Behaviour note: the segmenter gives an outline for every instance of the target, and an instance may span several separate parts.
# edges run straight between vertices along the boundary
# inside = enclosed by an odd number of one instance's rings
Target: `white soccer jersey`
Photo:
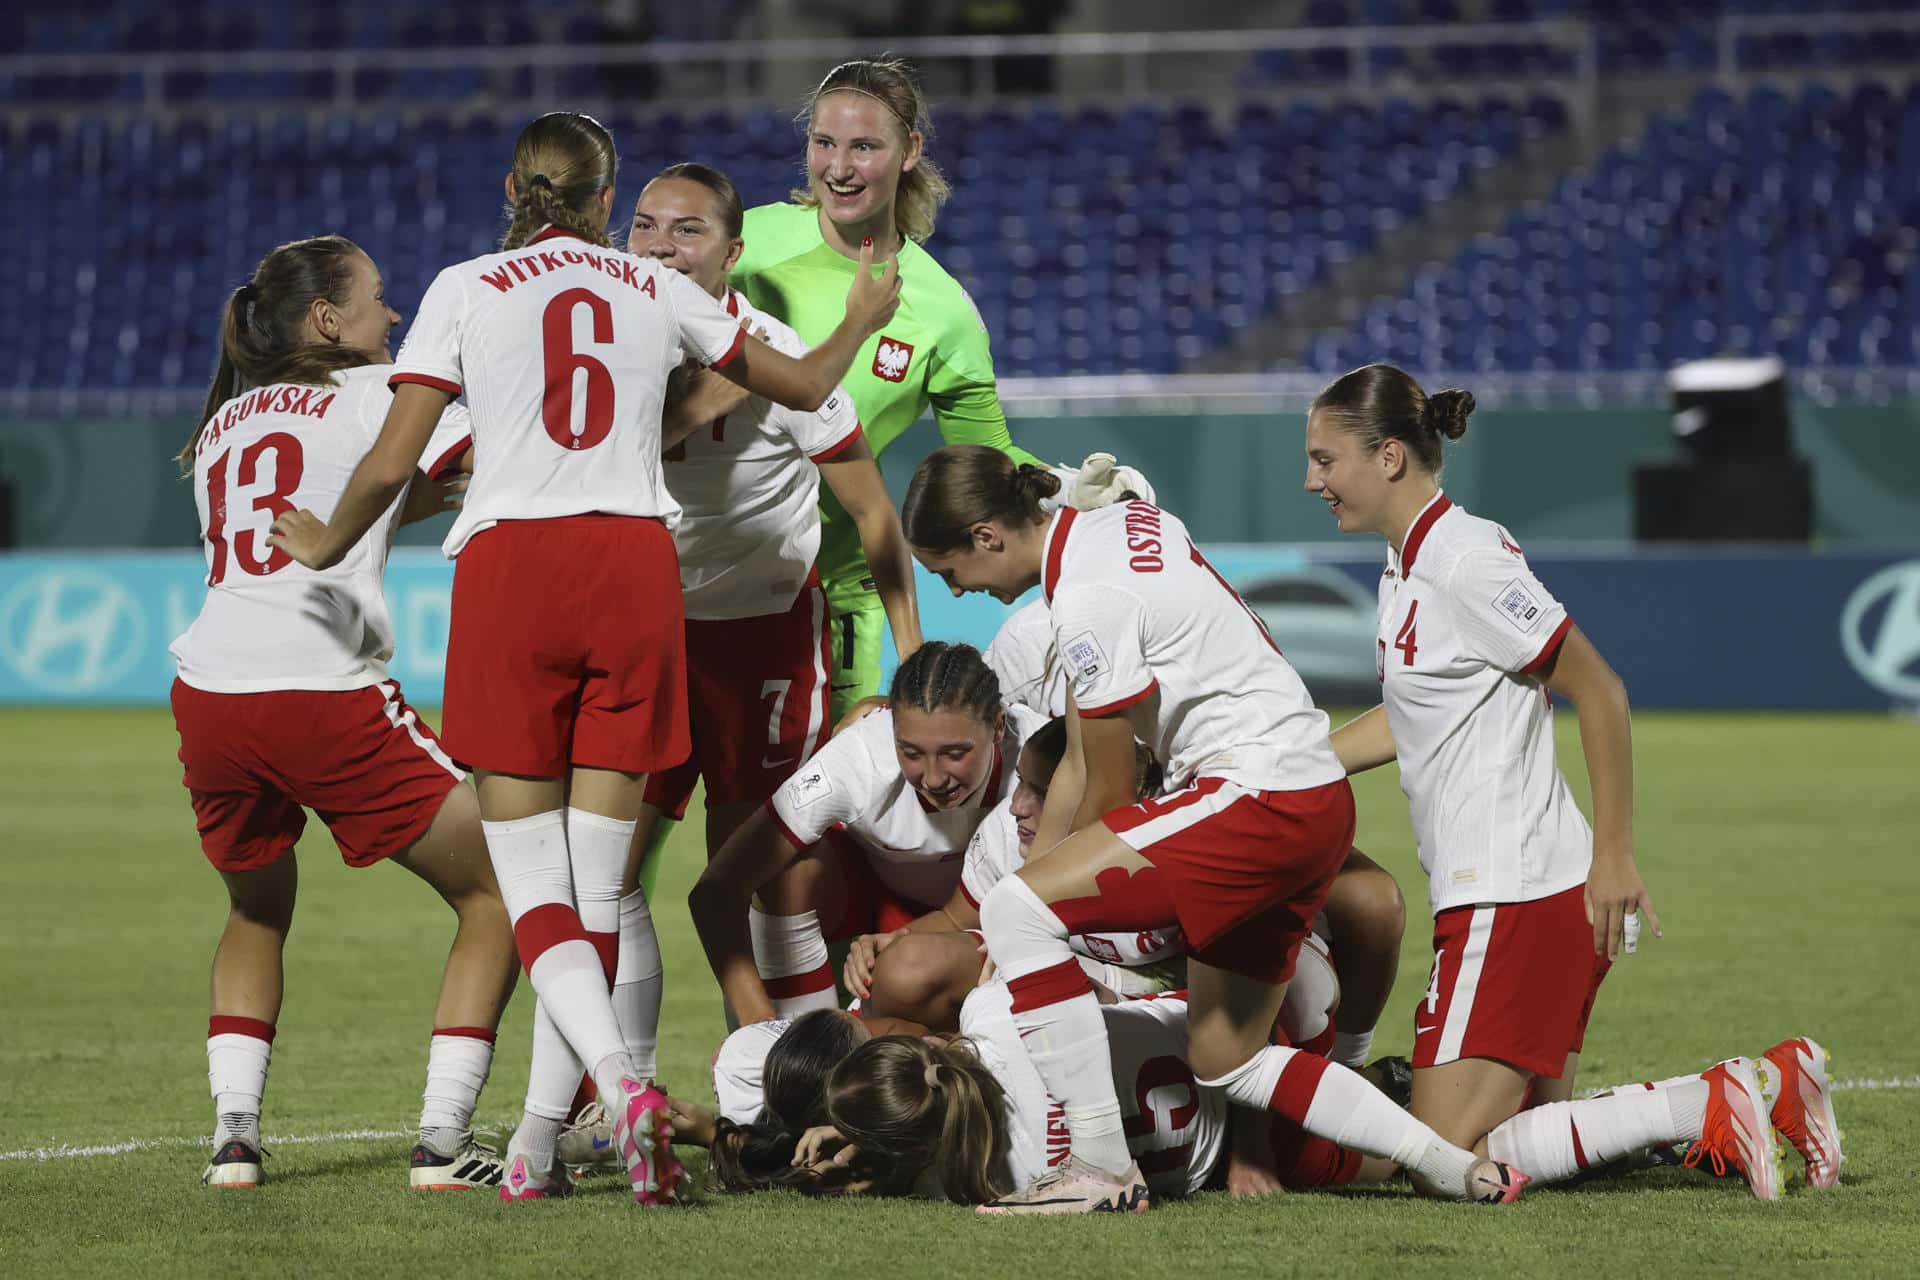
[[[1010,615],[997,631],[983,657],[999,678],[1004,703],[1025,705],[1050,718],[1066,714],[1066,676],[1063,666],[1053,658],[1053,625],[1046,603],[1036,600]]]
[[[1223,1091],[1200,1088],[1187,1062],[1188,1026],[1186,1001],[1173,996],[1102,1005],[1112,1068],[1128,1146],[1155,1196],[1176,1198],[1203,1190],[1226,1151],[1228,1106]],[[1011,1013],[1011,994],[1004,981],[994,981],[970,993],[961,1009],[959,1027],[1007,1093],[1009,1117],[1008,1185],[1027,1186],[1066,1158],[1071,1146],[1063,1111],[1048,1093],[1021,1040]]]
[[[1400,553],[1389,547],[1379,593],[1377,661],[1421,863],[1428,875],[1432,911],[1466,904],[1531,901],[1585,883],[1591,858],[1592,833],[1555,761],[1550,697],[1532,674],[1556,652],[1572,623],[1565,610],[1532,574],[1518,545],[1501,526],[1470,514],[1439,493],[1413,523]]]
[[[791,1019],[775,1019],[738,1027],[725,1039],[714,1060],[713,1081],[719,1115],[739,1124],[747,1124],[759,1119],[764,1103],[764,1063],[774,1045],[792,1024]]]
[[[861,426],[851,397],[842,387],[815,413],[798,412],[757,396],[707,428],[697,430],[666,455],[667,487],[683,513],[674,534],[688,619],[729,619],[782,613],[791,607],[813,568],[820,541],[817,464],[833,460],[861,438]],[[767,344],[797,359],[809,349],[789,326],[750,305],[738,292],[727,298],[728,313],[766,336]]]
[[[1025,863],[1025,849],[1020,845],[1010,794],[992,810],[971,836],[963,863],[959,888],[970,904],[977,908],[995,884],[1016,873]],[[1178,926],[1144,932],[1077,934],[1069,938],[1069,944],[1076,953],[1109,964],[1132,967],[1152,964],[1185,953],[1184,935]]]
[[[990,772],[979,794],[953,810],[930,811],[907,780],[898,763],[891,711],[877,710],[835,736],[784,782],[769,800],[769,809],[791,842],[803,848],[821,840],[829,830],[842,829],[861,847],[880,880],[894,893],[931,909],[947,903],[958,883],[968,842],[991,808],[1012,791],[1020,745],[1042,722],[1031,711],[1010,707]]]
[[[1067,673],[1077,706],[1084,717],[1123,713],[1166,770],[1168,794],[1181,790],[1197,775],[1219,777],[1254,790],[1302,790],[1339,781],[1345,774],[1328,740],[1328,723],[1264,626],[1196,549],[1184,525],[1171,513],[1138,500],[1089,512],[1063,510],[1054,517],[1045,537],[1043,587],[1052,615],[1056,651]]]
[[[228,401],[209,420],[196,446],[193,481],[208,566],[208,593],[196,619],[169,649],[183,683],[216,693],[356,689],[384,682],[393,650],[393,630],[382,590],[384,568],[405,495],[404,491],[338,564],[324,571],[309,570],[266,542],[272,523],[280,514],[303,507],[328,520],[354,471],[380,433],[391,399],[387,365],[370,365],[335,373],[329,386],[278,384],[248,391]],[[470,432],[466,409],[450,404],[422,460],[429,467],[459,455]]]
[[[601,248],[557,228],[547,228],[521,249],[479,257],[442,270],[424,296],[397,358],[391,381],[423,383],[467,398],[474,420],[474,475],[444,550],[454,557],[473,534],[505,519],[542,519],[590,513],[660,518],[671,527],[679,514],[662,475],[660,422],[668,374],[688,357],[716,366],[733,358],[745,336],[722,306],[682,274],[617,250]]]

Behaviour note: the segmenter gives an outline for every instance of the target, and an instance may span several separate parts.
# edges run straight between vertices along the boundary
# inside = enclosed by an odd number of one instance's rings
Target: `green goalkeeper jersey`
[[[947,443],[978,443],[1001,449],[1023,463],[1039,461],[1013,445],[997,395],[988,334],[967,292],[922,247],[908,239],[899,253],[901,300],[894,318],[859,351],[843,384],[855,402],[869,447],[876,457],[930,406]],[[786,203],[758,206],[745,213],[743,253],[730,278],[754,305],[788,323],[809,345],[821,343],[843,319],[845,297],[858,265],[825,243],[813,208]],[[817,564],[827,599],[836,613],[873,606],[878,602],[855,527],[836,499],[823,487],[821,498],[822,536]]]

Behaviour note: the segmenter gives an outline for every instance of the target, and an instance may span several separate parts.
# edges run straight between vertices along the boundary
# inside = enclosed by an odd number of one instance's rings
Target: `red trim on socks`
[[[763,985],[769,998],[775,1000],[795,998],[831,989],[834,985],[834,977],[831,965],[827,963],[805,973],[776,978],[763,978]]]
[[[432,1032],[432,1036],[450,1036],[476,1039],[492,1045],[496,1040],[495,1030],[472,1026],[456,1026],[454,1027],[435,1027]]]
[[[587,939],[576,909],[572,906],[556,903],[544,903],[529,910],[513,925],[516,944],[523,967],[530,970],[535,961],[548,950],[564,942]]]
[[[1011,1012],[1016,1015],[1070,1000],[1092,992],[1091,982],[1077,960],[1070,959],[1007,981],[1012,997]]]
[[[210,1015],[208,1027],[208,1038],[228,1034],[248,1036],[272,1044],[276,1030],[274,1024],[252,1018],[229,1015]]]

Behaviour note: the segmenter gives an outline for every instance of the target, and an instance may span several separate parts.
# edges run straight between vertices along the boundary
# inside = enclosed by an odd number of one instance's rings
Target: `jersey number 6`
[[[224,451],[212,462],[207,474],[209,516],[205,536],[212,550],[213,560],[207,585],[219,585],[226,576],[231,556],[245,573],[255,576],[271,575],[291,562],[287,552],[274,547],[263,561],[256,553],[256,527],[242,528],[228,537],[228,462],[233,450]],[[233,483],[242,488],[256,484],[261,459],[270,451],[275,457],[272,489],[254,498],[252,511],[267,513],[266,523],[295,508],[290,499],[300,481],[304,467],[304,451],[297,436],[276,431],[261,438],[241,451]]]
[[[614,409],[614,381],[604,362],[574,349],[574,308],[586,305],[592,322],[592,343],[605,346],[613,342],[611,305],[601,296],[585,288],[573,288],[556,295],[543,311],[544,392],[541,411],[545,431],[556,443],[569,450],[583,450],[599,444],[610,432]],[[580,389],[579,428],[574,428],[576,377],[585,374],[584,386]]]

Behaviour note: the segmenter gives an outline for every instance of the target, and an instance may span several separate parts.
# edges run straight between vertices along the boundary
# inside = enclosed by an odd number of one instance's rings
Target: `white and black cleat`
[[[504,1164],[497,1149],[476,1139],[470,1133],[459,1150],[449,1157],[441,1155],[425,1144],[415,1144],[410,1157],[409,1181],[411,1189],[439,1191],[498,1188],[503,1180]]]
[[[263,1182],[263,1150],[234,1137],[218,1148],[202,1175],[203,1186],[221,1189],[256,1188]]]

